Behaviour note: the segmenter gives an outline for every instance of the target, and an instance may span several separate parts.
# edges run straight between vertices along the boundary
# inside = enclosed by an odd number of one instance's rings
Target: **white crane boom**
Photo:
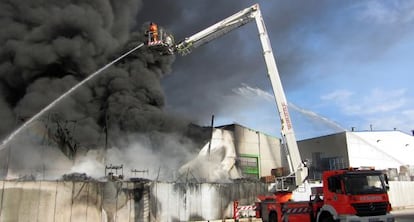
[[[288,109],[288,105],[279,74],[268,35],[262,15],[258,3],[252,6],[240,11],[205,29],[185,39],[176,45],[174,50],[183,55],[190,53],[193,48],[196,48],[213,40],[227,33],[252,21],[255,20],[258,28],[259,36],[263,50],[263,54],[274,95],[281,122],[281,134],[289,165],[290,174],[288,177],[295,177],[294,187],[285,187],[283,184],[280,188],[285,190],[292,190],[303,183],[308,174],[307,167],[301,159],[294,131],[292,125]]]
[[[191,36],[186,38],[182,41],[176,45],[176,49],[181,55],[185,55],[191,52],[191,50],[207,43],[235,29],[248,23],[254,19],[254,11],[258,10],[258,5],[256,5],[245,9],[227,18]]]
[[[258,5],[254,5],[258,8],[255,12],[255,19],[259,33],[259,37],[261,42],[264,57],[269,77],[272,87],[281,123],[281,134],[286,150],[287,159],[289,163],[290,172],[295,175],[295,188],[300,185],[301,185],[308,175],[308,170],[301,158],[295,135],[289,113],[287,101],[275,60],[270,41],[262,15]]]

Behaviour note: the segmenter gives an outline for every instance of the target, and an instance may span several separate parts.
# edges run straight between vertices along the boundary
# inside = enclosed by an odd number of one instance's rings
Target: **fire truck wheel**
[[[277,222],[277,216],[276,212],[271,212],[269,215],[269,219],[268,217],[269,221],[270,222]]]
[[[323,218],[322,218],[320,222],[335,222],[335,221],[331,215],[327,216]]]

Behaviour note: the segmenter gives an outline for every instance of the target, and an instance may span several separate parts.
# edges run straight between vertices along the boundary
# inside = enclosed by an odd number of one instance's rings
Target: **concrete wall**
[[[389,192],[389,196],[391,204],[394,209],[410,207],[414,207],[414,181],[389,181],[390,188]]]
[[[102,209],[103,205],[99,187],[96,183],[62,182],[52,182],[38,181],[28,182],[0,181],[1,191],[1,202],[0,221],[6,222],[19,221],[102,221],[103,213]]]
[[[23,182],[13,181],[0,181],[0,221],[4,222],[37,221],[47,222],[52,221],[66,222],[117,221],[121,222],[136,221],[160,221],[164,222],[221,220],[232,217],[233,200],[238,200],[241,205],[249,205],[255,203],[257,194],[265,194],[267,190],[267,185],[260,183],[244,182],[228,184],[202,183],[177,183],[155,182],[106,182],[88,181],[84,182],[66,181],[27,181]],[[414,181],[390,181],[389,198],[394,209],[414,206]]]
[[[228,218],[232,218],[233,204],[233,200],[239,200],[241,205],[246,205],[254,203],[258,194],[266,193],[267,189],[266,185],[259,183],[247,183],[242,183],[223,184],[203,183],[196,184],[186,183],[154,183],[151,187],[151,209],[152,221],[201,221],[223,219]]]
[[[142,184],[110,182],[104,183],[93,181],[85,182],[63,181],[54,182],[50,181],[28,181],[24,182],[12,181],[0,181],[1,190],[0,221],[4,222],[25,221],[126,221],[130,221],[131,218],[140,218],[142,210],[136,207],[142,205],[137,197],[141,193],[135,189],[137,185],[141,186],[139,190],[143,189]]]
[[[70,181],[27,181],[23,182],[13,181],[0,181],[0,221],[4,222],[27,221],[40,221],[44,222],[53,221],[74,221],[78,222],[87,221],[162,221],[173,221],[208,220],[227,218],[231,218],[233,200],[239,200],[241,204],[253,204],[258,194],[266,193],[267,185],[249,182],[226,184],[192,183],[130,182],[109,182],[87,181],[80,182]]]

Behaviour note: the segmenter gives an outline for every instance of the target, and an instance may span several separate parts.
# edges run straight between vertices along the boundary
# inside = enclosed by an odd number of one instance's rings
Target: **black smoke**
[[[145,40],[144,33],[149,21],[136,20],[143,2],[134,0],[121,1],[105,0],[66,0],[60,1],[44,0],[24,1],[0,0],[0,22],[2,29],[0,36],[0,110],[0,117],[3,121],[0,127],[0,138],[4,138],[25,121],[51,102],[95,71]],[[132,133],[171,133],[186,134],[188,122],[169,114],[164,111],[165,104],[164,93],[159,81],[171,71],[171,66],[175,59],[173,55],[165,56],[143,47],[107,70],[98,77],[88,82],[39,119],[48,140],[39,142],[58,145],[65,155],[72,158],[79,149],[106,148],[126,142],[121,139]]]

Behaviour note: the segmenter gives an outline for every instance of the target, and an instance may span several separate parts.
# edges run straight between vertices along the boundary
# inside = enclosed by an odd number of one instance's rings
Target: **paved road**
[[[394,214],[396,218],[396,222],[410,222],[414,221],[414,208],[410,208],[408,209],[396,210],[391,213]]]

